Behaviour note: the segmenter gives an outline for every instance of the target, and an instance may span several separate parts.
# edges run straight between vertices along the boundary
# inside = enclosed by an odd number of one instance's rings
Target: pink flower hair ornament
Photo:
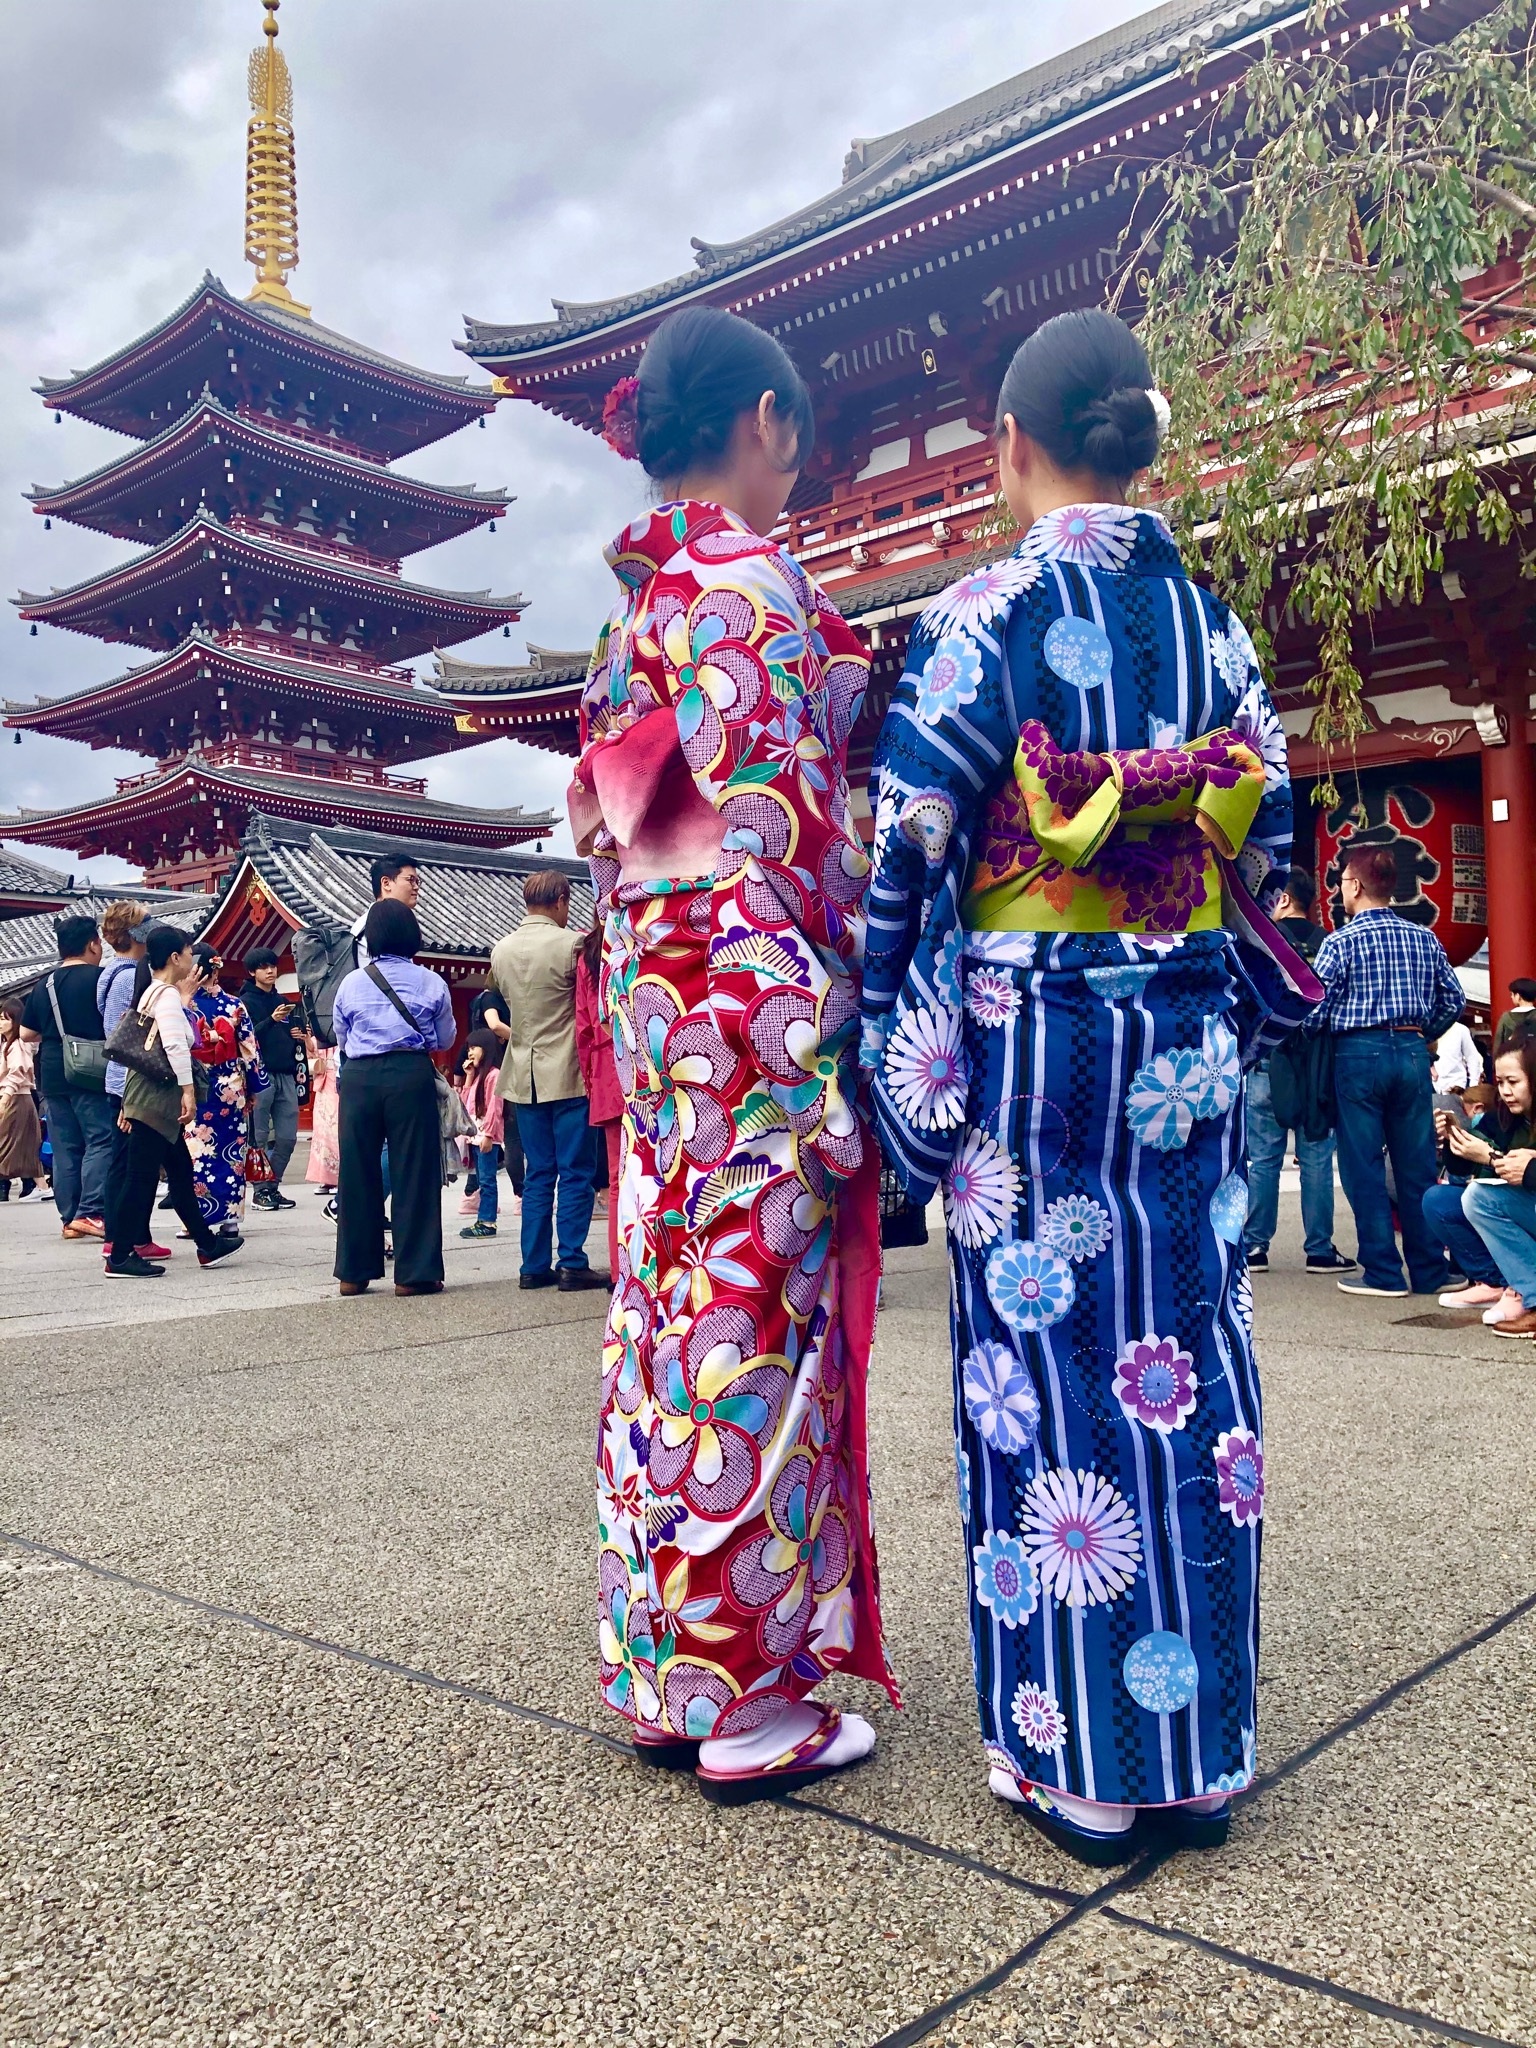
[[[617,381],[606,396],[602,412],[601,437],[616,453],[626,460],[638,460],[638,404],[639,380],[630,374]]]

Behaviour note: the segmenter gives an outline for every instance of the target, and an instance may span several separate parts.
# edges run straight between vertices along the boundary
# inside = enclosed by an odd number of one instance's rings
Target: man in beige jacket
[[[595,1196],[592,1136],[575,1032],[575,975],[581,936],[567,929],[571,885],[558,870],[542,870],[529,875],[524,884],[525,920],[491,951],[490,972],[506,1003],[510,1030],[497,1093],[514,1104],[525,1160],[521,1218],[521,1288],[530,1289],[557,1284],[562,1292],[609,1287],[610,1278],[590,1268],[585,1247]],[[556,1234],[558,1184],[558,1264],[552,1270],[552,1239]]]

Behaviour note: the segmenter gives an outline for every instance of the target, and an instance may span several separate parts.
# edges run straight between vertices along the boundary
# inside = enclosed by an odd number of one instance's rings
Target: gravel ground
[[[887,1616],[906,1712],[849,1683],[832,1689],[878,1723],[877,1757],[790,1807],[720,1817],[685,1782],[645,1771],[582,1731],[609,1732],[592,1684],[590,1451],[599,1307],[591,1298],[520,1294],[512,1239],[450,1253],[450,1292],[435,1301],[336,1300],[313,1215],[260,1218],[237,1293],[179,1257],[176,1294],[134,1300],[22,1210],[0,1236],[0,1526],[157,1586],[459,1682],[575,1724],[555,1730],[0,1543],[0,2044],[120,2044],[652,2042],[674,2048],[876,2048],[883,2042],[1094,2044],[1406,2043],[1429,2035],[1257,1973],[1242,1956],[1282,1965],[1498,2042],[1536,2042],[1533,1614],[1450,1662],[1241,1808],[1226,1852],[1164,1864],[1111,1906],[1162,1935],[1092,1911],[1061,1929],[1068,1907],[1098,1884],[988,1797],[976,1741],[952,1475],[945,1291],[937,1249],[893,1254],[873,1380],[872,1445]],[[1470,1327],[1419,1326],[1432,1303],[1355,1302],[1285,1266],[1294,1199],[1258,1307],[1269,1464],[1260,1768],[1277,1768],[1536,1589],[1536,1449],[1508,1420],[1526,1407],[1536,1354]],[[965,1993],[1034,1939],[1040,1949],[990,1994]],[[1229,1961],[1168,1938],[1181,1930],[1239,1954]]]

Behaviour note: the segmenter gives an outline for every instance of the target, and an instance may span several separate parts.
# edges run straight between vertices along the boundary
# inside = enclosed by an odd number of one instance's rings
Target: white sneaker
[[[1490,1326],[1510,1321],[1524,1312],[1523,1298],[1517,1290],[1506,1290],[1500,1300],[1492,1307],[1483,1312],[1482,1323]]]
[[[17,1197],[19,1205],[30,1204],[41,1204],[45,1197],[39,1189],[35,1188],[30,1192]]]

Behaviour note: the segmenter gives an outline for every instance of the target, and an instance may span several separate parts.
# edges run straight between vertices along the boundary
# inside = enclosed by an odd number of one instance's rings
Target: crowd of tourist
[[[499,1175],[507,1167],[522,1237],[521,1286],[578,1291],[611,1285],[585,1253],[599,1184],[614,1229],[620,1097],[608,1037],[597,1024],[597,937],[569,930],[570,882],[553,868],[527,878],[525,922],[494,953],[488,986],[475,998],[450,1085],[439,1070],[460,1039],[446,982],[419,963],[418,874],[410,860],[382,858],[373,864],[374,901],[352,930],[352,961],[323,1020],[284,981],[279,954],[254,946],[235,969],[131,900],[111,904],[101,921],[69,916],[56,921],[60,960],[25,999],[0,1008],[0,1201],[56,1202],[63,1237],[99,1241],[109,1277],[158,1278],[174,1248],[155,1239],[151,1211],[158,1189],[205,1266],[241,1248],[247,1211],[295,1208],[283,1185],[296,1148],[303,1101],[312,1113],[304,1180],[326,1198],[324,1216],[336,1224],[336,1274],[342,1295],[362,1294],[392,1266],[396,1294],[435,1294],[443,1285],[441,1197],[445,1181],[464,1178],[465,1239],[495,1238],[500,1214]]]

